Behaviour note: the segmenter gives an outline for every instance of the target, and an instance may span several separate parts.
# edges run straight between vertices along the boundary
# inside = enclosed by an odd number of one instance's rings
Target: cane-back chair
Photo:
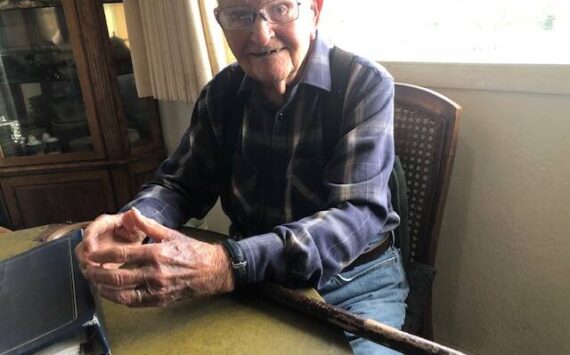
[[[434,91],[408,84],[397,83],[395,89],[395,106],[394,129],[396,151],[405,172],[408,198],[408,212],[407,223],[409,238],[409,259],[406,266],[410,285],[410,295],[408,299],[408,315],[413,314],[416,319],[415,325],[406,319],[405,329],[416,333],[428,338],[432,338],[431,308],[431,283],[435,271],[434,267],[437,245],[456,148],[461,107],[450,99]]]

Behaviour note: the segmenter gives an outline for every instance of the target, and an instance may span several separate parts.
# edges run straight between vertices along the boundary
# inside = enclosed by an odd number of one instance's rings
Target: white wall
[[[544,68],[518,67],[505,68],[501,66],[484,68],[431,65],[394,64],[389,66],[397,80],[430,86],[459,102],[464,108],[456,157],[440,239],[436,265],[438,269],[434,291],[434,331],[436,339],[475,354],[570,354],[570,181],[570,68],[549,71]]]
[[[434,291],[434,327],[436,340],[452,345],[474,354],[570,354],[570,167],[570,68],[493,67],[391,64],[387,65],[397,80],[432,87],[457,101],[464,108],[455,163],[440,240],[437,262],[438,271]],[[190,117],[191,105],[160,103],[167,147],[175,145]],[[217,209],[208,219],[210,229],[227,232],[227,221]]]
[[[168,153],[172,153],[178,144],[183,133],[188,127],[193,109],[193,103],[172,102],[166,101],[160,101],[159,105],[164,139]],[[207,217],[205,221],[192,221],[188,224],[191,225],[212,230],[217,232],[227,234],[229,229],[229,219],[223,214],[219,200]]]
[[[189,125],[193,108],[193,103],[188,103],[165,101],[159,101],[159,110],[160,112],[163,135],[168,154],[170,154],[174,151],[180,140],[183,134]]]

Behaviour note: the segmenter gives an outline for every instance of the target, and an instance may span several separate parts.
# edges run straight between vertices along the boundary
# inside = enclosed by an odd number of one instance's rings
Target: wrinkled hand
[[[133,307],[148,306],[165,306],[183,298],[230,292],[236,287],[229,257],[223,246],[206,243],[193,239],[143,216],[136,209],[132,214],[135,229],[154,239],[156,243],[143,245],[121,244],[112,244],[111,247],[99,248],[87,255],[92,262],[84,272],[85,276],[94,283],[102,296],[112,301]],[[104,266],[110,263],[116,265],[137,265],[133,268],[109,268]],[[101,263],[104,267],[96,266]]]
[[[88,266],[101,265],[90,259],[90,254],[98,250],[112,248],[130,245],[136,245],[141,244],[146,234],[135,225],[135,217],[137,210],[133,209],[123,213],[112,215],[102,215],[88,225],[84,233],[83,240],[76,248],[76,255],[83,270]],[[123,265],[120,263],[114,264],[108,263],[104,265],[107,268],[117,268]]]

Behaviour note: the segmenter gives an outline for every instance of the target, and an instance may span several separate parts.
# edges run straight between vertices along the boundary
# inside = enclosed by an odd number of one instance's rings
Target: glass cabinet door
[[[0,1],[0,158],[61,154],[93,150],[92,139],[83,101],[68,31],[61,2],[54,0],[11,0]]]
[[[112,55],[120,93],[124,117],[126,121],[128,139],[131,150],[139,149],[154,143],[158,140],[159,129],[157,129],[158,117],[158,107],[155,100],[150,97],[139,98],[137,93],[131,57],[129,37],[126,22],[124,4],[120,1],[112,1],[108,2],[104,2],[103,6],[108,34],[110,39],[112,51]]]

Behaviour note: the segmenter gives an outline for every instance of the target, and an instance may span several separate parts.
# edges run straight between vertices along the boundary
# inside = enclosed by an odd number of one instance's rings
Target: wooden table
[[[314,354],[327,354],[350,353],[350,347],[346,344],[342,332],[271,303],[253,296],[226,295],[197,300],[185,301],[167,308],[156,308],[134,309],[104,301],[103,311],[113,354],[274,354],[289,354],[293,353]],[[47,227],[39,227],[0,235],[0,259],[15,255],[39,244],[38,237]],[[306,290],[309,295],[319,297],[315,290]]]

